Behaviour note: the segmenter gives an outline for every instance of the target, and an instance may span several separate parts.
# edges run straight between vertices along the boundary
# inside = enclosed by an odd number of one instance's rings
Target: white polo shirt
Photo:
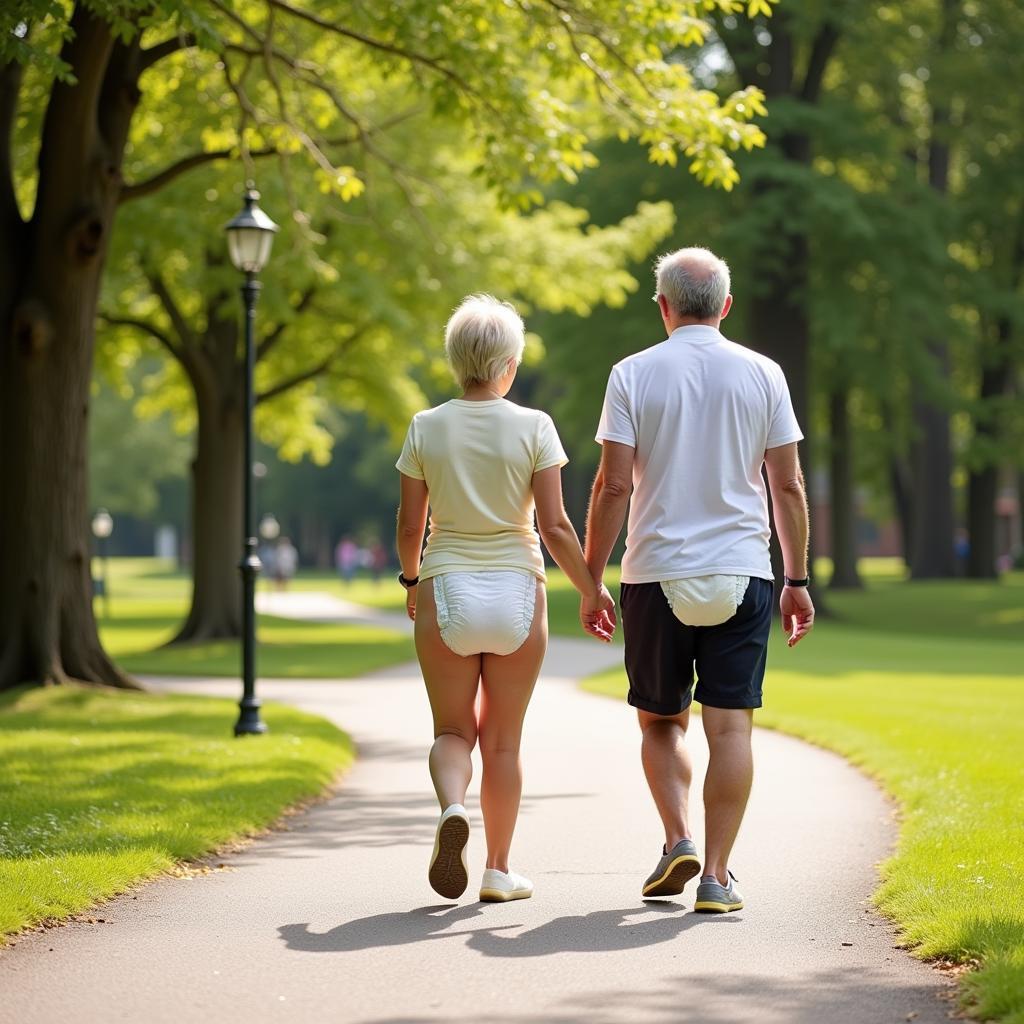
[[[773,579],[770,562],[767,494],[761,471],[766,450],[800,440],[804,437],[796,420],[784,374],[777,362],[726,339],[715,327],[696,325],[679,328],[664,342],[622,360],[612,368],[596,440],[619,442],[636,448],[622,579],[625,583],[645,583],[717,574],[731,574]]]

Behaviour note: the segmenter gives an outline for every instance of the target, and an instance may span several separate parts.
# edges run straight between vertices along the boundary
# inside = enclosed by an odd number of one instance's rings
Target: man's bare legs
[[[726,709],[703,706],[701,716],[709,748],[709,762],[704,786],[706,855],[702,873],[705,877],[714,875],[722,885],[729,886],[728,859],[740,827],[751,788],[753,773],[751,738],[753,711],[749,709]]]
[[[688,708],[677,716],[664,716],[638,710],[638,718],[642,734],[641,758],[645,774],[651,793],[664,826],[666,850],[671,850],[682,838],[691,838],[688,815],[689,792],[692,776],[692,763],[685,739],[690,713]]]

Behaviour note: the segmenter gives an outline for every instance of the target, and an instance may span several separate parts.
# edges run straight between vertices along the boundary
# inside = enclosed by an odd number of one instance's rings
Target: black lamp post
[[[99,508],[91,521],[91,528],[94,535],[97,540],[101,565],[101,588],[104,602],[105,617],[110,618],[110,603],[109,580],[107,556],[107,542],[113,530],[114,524],[113,518],[105,508]]]
[[[255,305],[260,287],[256,277],[266,264],[270,254],[273,235],[279,228],[258,206],[259,193],[249,186],[246,192],[242,211],[225,226],[230,257],[235,267],[246,275],[241,290],[245,309],[244,434],[243,489],[243,520],[244,542],[240,568],[242,580],[243,611],[242,662],[243,688],[239,717],[234,728],[235,736],[265,733],[268,728],[259,715],[260,702],[255,695],[255,592],[256,578],[261,567],[258,556],[253,498],[253,471],[252,444],[254,400],[253,382],[255,363],[254,327]]]

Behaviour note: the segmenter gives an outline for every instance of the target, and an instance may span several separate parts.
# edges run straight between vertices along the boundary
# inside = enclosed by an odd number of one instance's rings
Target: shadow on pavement
[[[514,907],[494,907],[481,903],[464,906],[430,906],[402,913],[387,913],[346,922],[325,933],[310,933],[308,923],[279,926],[279,935],[289,949],[311,952],[344,952],[399,945],[440,938],[464,938],[468,948],[488,957],[539,957],[568,952],[602,952],[630,950],[669,941],[702,922],[700,916],[687,912],[681,904],[653,902],[644,906],[560,917],[510,937],[499,934],[523,927],[516,921],[463,930],[446,930],[453,924],[487,915],[496,921],[515,913]],[[631,923],[630,918],[655,914],[657,919]],[[717,919],[714,924],[723,925],[735,918]]]
[[[273,833],[262,840],[254,854],[294,857],[321,856],[323,851],[348,847],[383,848],[398,844],[430,847],[433,843],[439,810],[436,799],[429,791],[380,793],[370,790],[345,786],[332,800],[311,807],[302,814],[289,819],[287,829]],[[598,794],[570,792],[541,794],[523,797],[521,815],[526,818],[534,806],[551,801],[597,798]],[[475,826],[480,820],[475,798],[470,804],[470,814]],[[236,864],[246,864],[246,851],[241,851]]]
[[[597,991],[556,1001],[539,1013],[488,1014],[488,1024],[620,1024],[624,1021],[641,1021],[645,1024],[739,1024],[747,1021],[762,1024],[822,1024],[829,1021],[863,1024],[896,1024],[910,1019],[915,1024],[935,1024],[950,1019],[952,1003],[936,997],[934,988],[898,982],[890,976],[872,972],[851,973],[840,969],[805,973],[789,977],[729,973],[686,975],[656,983],[650,989]],[[439,1017],[407,1016],[363,1019],[359,1024],[425,1024]],[[461,1016],[446,1015],[444,1020],[460,1024],[477,1019],[470,1012]]]

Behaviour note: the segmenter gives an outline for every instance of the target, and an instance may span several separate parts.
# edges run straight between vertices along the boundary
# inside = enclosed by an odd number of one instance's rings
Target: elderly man
[[[630,704],[637,708],[642,736],[642,764],[666,833],[662,858],[642,888],[644,897],[676,895],[701,869],[687,814],[692,765],[685,743],[691,700],[699,701],[710,754],[704,789],[706,831],[704,864],[694,909],[722,913],[744,906],[728,864],[749,796],[753,767],[750,741],[753,709],[760,707],[773,600],[769,516],[761,467],[765,467],[786,571],[780,611],[792,647],[813,627],[814,611],[808,592],[808,511],[796,443],[802,438],[781,367],[768,358],[726,339],[718,328],[732,305],[728,266],[707,249],[687,248],[664,256],[657,262],[657,300],[668,339],[627,358],[612,367],[597,439],[604,446],[590,504],[585,549],[589,569],[599,585],[630,506],[620,600]]]

